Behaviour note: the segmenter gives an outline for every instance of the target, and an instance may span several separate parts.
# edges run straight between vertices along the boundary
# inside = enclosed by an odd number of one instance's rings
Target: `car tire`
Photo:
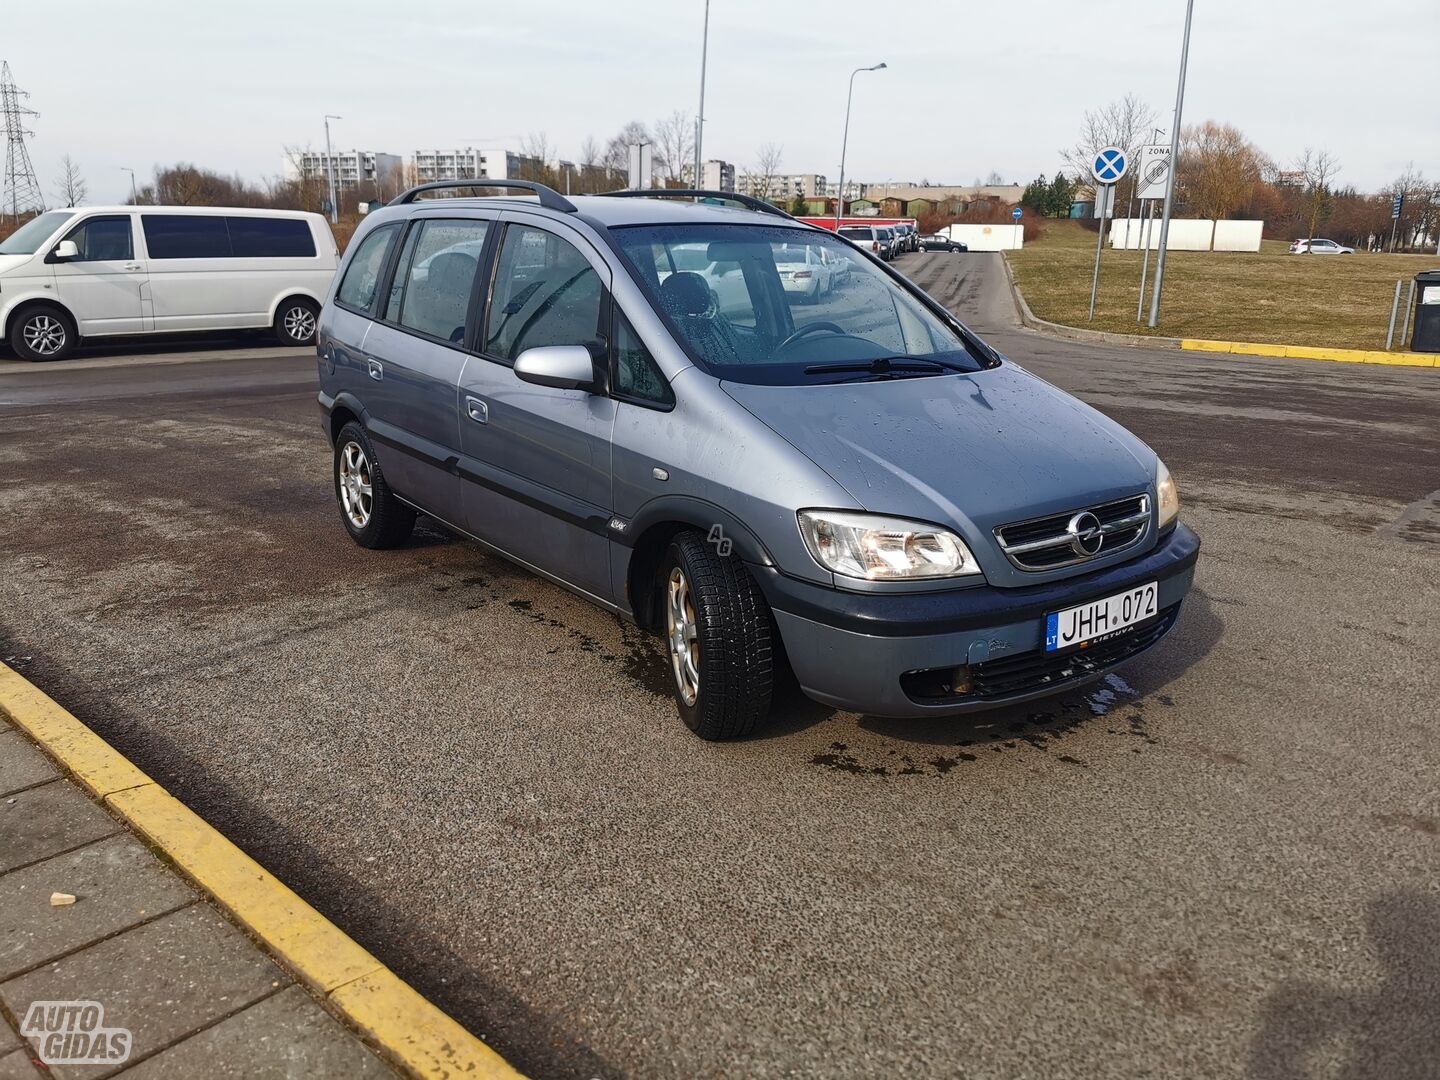
[[[742,738],[759,730],[769,719],[775,680],[776,651],[769,608],[760,589],[741,560],[731,552],[723,555],[699,531],[679,533],[668,547],[659,578],[661,614],[660,625],[665,635],[677,708],[684,723],[698,736],[709,741]]]
[[[352,421],[343,426],[335,441],[333,474],[337,504],[347,531],[357,544],[368,549],[398,548],[410,537],[417,513],[398,499],[387,483],[368,437],[359,423]]]
[[[302,347],[314,344],[320,308],[310,299],[295,297],[285,300],[279,307],[273,324],[276,337],[282,346]]]
[[[9,345],[13,352],[22,359],[34,362],[62,360],[70,356],[79,342],[74,320],[62,308],[49,304],[38,304],[24,309],[12,320],[9,333]]]

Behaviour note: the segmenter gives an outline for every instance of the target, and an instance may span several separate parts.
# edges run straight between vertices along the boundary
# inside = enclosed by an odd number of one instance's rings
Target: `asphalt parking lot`
[[[311,358],[272,349],[159,363],[118,354],[41,368],[0,364],[0,658],[7,658],[406,979],[533,1076],[1432,1076],[1440,1055],[1440,619],[1440,377],[1432,370],[1185,354],[1061,343],[1017,329],[996,255],[907,255],[897,264],[1024,366],[1106,411],[1155,446],[1178,478],[1184,516],[1204,538],[1196,589],[1170,639],[1097,689],[967,720],[885,721],[787,700],[779,725],[749,742],[703,744],[676,720],[658,642],[436,527],[399,552],[364,552],[348,540],[333,505]]]

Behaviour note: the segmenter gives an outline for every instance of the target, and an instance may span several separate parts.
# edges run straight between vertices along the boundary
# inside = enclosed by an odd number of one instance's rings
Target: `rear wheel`
[[[362,547],[377,549],[397,547],[407,540],[413,528],[416,512],[398,499],[387,483],[367,436],[359,424],[353,421],[344,425],[335,442],[334,467],[335,490],[343,522],[352,539]]]
[[[278,341],[283,345],[301,347],[313,344],[317,326],[319,309],[312,300],[301,298],[291,298],[282,303],[277,312],[274,327]]]
[[[672,541],[663,564],[661,583],[665,630],[678,710],[683,721],[696,735],[708,740],[735,739],[755,732],[769,720],[774,680],[775,657],[769,608],[759,588],[738,556],[722,556],[697,532],[684,532]]]
[[[73,352],[78,340],[74,322],[64,310],[53,305],[43,304],[24,309],[12,322],[9,335],[10,348],[21,358],[32,361],[45,361],[66,359]]]

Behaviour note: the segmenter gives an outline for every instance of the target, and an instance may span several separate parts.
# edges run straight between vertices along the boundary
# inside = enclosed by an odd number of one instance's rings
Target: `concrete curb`
[[[405,1075],[428,1080],[462,1075],[476,1080],[524,1080],[501,1056],[410,987],[347,935],[58,704],[9,667],[0,662],[0,711],[46,750],[62,768],[192,881]]]
[[[1008,260],[1001,253],[1005,272],[1021,323],[1028,328],[1054,338],[1127,347],[1150,347],[1257,357],[1288,358],[1429,368],[1440,367],[1440,355],[1364,350],[1335,349],[1278,344],[1235,342],[1204,339],[1181,339],[1156,336],[1128,335],[1088,330],[1050,322],[1035,316],[1019,289]]]

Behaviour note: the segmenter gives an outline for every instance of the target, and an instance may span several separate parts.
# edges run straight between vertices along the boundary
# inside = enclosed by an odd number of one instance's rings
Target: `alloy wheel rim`
[[[314,314],[307,308],[301,305],[296,305],[287,311],[283,319],[284,328],[289,336],[298,341],[308,340],[315,333],[316,323]]]
[[[373,483],[370,464],[363,448],[353,439],[342,448],[338,470],[338,486],[343,509],[347,519],[355,529],[364,529],[373,514]]]
[[[697,699],[700,680],[699,670],[700,648],[694,605],[688,581],[683,571],[678,566],[671,569],[667,589],[666,623],[673,673],[681,699],[687,707],[694,706]]]
[[[63,324],[57,319],[48,315],[40,314],[27,321],[22,331],[23,339],[27,347],[38,355],[54,355],[62,349],[65,343],[66,333]]]

